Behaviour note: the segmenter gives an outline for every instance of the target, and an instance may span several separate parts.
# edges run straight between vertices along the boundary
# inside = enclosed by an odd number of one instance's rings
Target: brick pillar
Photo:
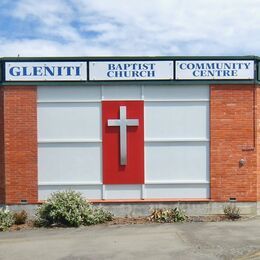
[[[218,201],[226,201],[231,198],[235,198],[239,201],[256,201],[257,197],[257,176],[256,140],[255,123],[256,118],[255,107],[256,102],[255,89],[254,85],[211,85],[210,123],[211,145],[210,159],[211,169],[211,199]],[[239,165],[240,159],[245,159],[245,165]]]
[[[260,85],[257,85],[256,88],[256,104],[257,108],[256,119],[256,123],[257,141],[257,201],[260,203]],[[259,215],[260,213],[260,205],[259,206]]]
[[[3,104],[4,106],[3,97],[3,87],[0,87],[0,204],[4,204],[5,202],[5,183],[4,166],[4,121]]]
[[[29,203],[37,203],[38,199],[37,166],[37,89],[33,86],[7,86],[2,87],[3,109],[3,118],[4,134],[3,138],[4,144],[4,177],[5,185],[4,196],[5,204],[19,204],[22,200],[26,200]]]

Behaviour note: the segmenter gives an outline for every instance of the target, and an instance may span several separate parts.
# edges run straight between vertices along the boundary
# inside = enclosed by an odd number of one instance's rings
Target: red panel
[[[144,101],[104,101],[102,102],[103,148],[103,184],[144,184],[144,121],[143,117],[144,105]],[[108,126],[108,119],[119,119],[120,106],[126,106],[127,111],[126,115],[128,119],[139,119],[139,126],[127,126],[127,165],[123,166],[120,165],[120,126]]]

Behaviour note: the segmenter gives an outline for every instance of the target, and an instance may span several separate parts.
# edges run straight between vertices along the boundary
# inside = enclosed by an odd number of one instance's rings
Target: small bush
[[[20,211],[22,212],[18,212],[14,213],[14,218],[16,226],[17,225],[25,224],[27,220],[28,216],[26,211],[24,210]]]
[[[80,193],[73,191],[64,191],[62,192],[57,192],[52,194],[50,198],[47,199],[46,203],[45,203],[38,207],[36,214],[36,225],[41,226],[45,226],[60,225],[64,226],[77,227],[81,225],[89,225],[101,223],[112,220],[112,214],[108,212],[98,208],[94,208],[91,204],[84,199]]]
[[[241,217],[240,214],[240,208],[239,208],[234,204],[232,205],[231,203],[230,205],[226,205],[223,210],[225,215],[230,219],[232,220],[239,219]]]
[[[91,206],[84,212],[83,219],[83,225],[90,225],[104,223],[113,219],[113,215],[109,212],[104,210],[101,208],[94,208]]]
[[[14,224],[14,217],[12,212],[6,209],[5,210],[1,208],[0,209],[0,231],[4,231],[6,230]]]
[[[182,222],[187,220],[189,218],[184,214],[186,213],[182,210],[178,208],[170,209],[172,208],[168,209],[164,208],[165,209],[157,209],[153,210],[152,214],[149,216],[149,220],[155,222],[163,223]]]

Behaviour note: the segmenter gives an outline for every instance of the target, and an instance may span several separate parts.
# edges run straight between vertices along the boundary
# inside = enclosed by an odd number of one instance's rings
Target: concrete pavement
[[[189,223],[163,224],[109,225],[100,225],[87,227],[75,228],[38,229],[13,232],[4,232],[0,233],[0,259],[7,260],[17,259],[21,260],[28,259],[63,259],[61,260],[91,259],[180,259],[260,259],[260,216],[255,218],[233,222]]]

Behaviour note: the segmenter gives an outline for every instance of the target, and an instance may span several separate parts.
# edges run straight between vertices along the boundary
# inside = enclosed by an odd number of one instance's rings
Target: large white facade
[[[196,85],[188,86],[182,85],[178,86],[168,85],[118,85],[114,86],[107,85],[103,86],[38,86],[38,164],[39,200],[46,199],[53,191],[68,189],[79,190],[87,199],[137,199],[168,198],[209,198],[209,87]],[[145,162],[145,185],[102,185],[102,125],[101,104],[102,100],[144,100]]]

